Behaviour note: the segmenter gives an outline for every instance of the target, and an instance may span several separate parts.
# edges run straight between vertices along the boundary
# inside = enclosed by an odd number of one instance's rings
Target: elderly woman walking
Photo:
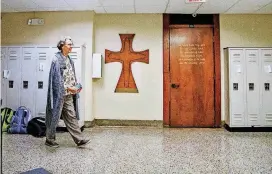
[[[55,142],[56,138],[56,128],[58,124],[61,114],[65,124],[69,132],[77,146],[80,147],[84,146],[91,141],[84,139],[78,123],[78,118],[79,120],[77,101],[79,93],[81,90],[81,85],[77,83],[75,71],[74,63],[71,59],[68,54],[71,52],[73,44],[71,37],[67,37],[63,40],[60,40],[57,46],[59,50],[54,56],[52,61],[50,70],[49,75],[49,79],[47,99],[46,114],[46,140],[45,145],[52,147],[59,147],[59,144]]]

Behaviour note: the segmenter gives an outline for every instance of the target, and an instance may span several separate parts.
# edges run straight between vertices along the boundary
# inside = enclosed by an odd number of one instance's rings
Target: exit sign
[[[206,0],[185,0],[186,3],[202,3],[206,2]]]

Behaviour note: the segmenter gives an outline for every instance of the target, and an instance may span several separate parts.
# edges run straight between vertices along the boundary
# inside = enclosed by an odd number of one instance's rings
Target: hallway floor
[[[195,174],[199,173],[232,174],[243,173],[247,174],[252,173],[272,174],[272,133],[237,133],[229,132],[223,129],[185,129],[163,128],[137,127],[97,127],[89,129],[85,129],[83,133],[93,141],[85,148],[77,148],[73,142],[71,136],[67,133],[57,133],[57,141],[61,146],[56,149],[44,146],[45,138],[36,138],[29,135],[14,135],[4,134],[2,148],[2,164],[3,174],[11,174],[18,173],[41,167],[49,171],[54,174],[82,174],[137,173],[141,174],[146,173],[150,174],[165,173],[191,173]]]

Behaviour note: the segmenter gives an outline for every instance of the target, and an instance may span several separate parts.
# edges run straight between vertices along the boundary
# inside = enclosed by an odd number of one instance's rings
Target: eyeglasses
[[[73,46],[73,44],[67,44],[65,45]]]

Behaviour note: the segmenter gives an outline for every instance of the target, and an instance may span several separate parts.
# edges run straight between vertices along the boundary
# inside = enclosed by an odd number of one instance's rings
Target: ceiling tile
[[[61,7],[59,8],[68,7],[68,4],[63,0],[37,0],[33,1],[40,7],[43,8],[56,8]]]
[[[86,5],[87,6],[71,6],[72,10],[79,11],[88,11],[93,10],[93,11],[97,10],[98,11],[102,11],[100,10],[104,11],[104,8],[103,7],[99,7]]]
[[[70,3],[95,3],[93,4],[98,3],[101,1],[97,0],[64,0],[65,2]]]
[[[106,12],[103,7],[95,7],[94,9],[95,13],[106,13]]]
[[[74,9],[71,7],[43,7],[45,8],[40,8],[39,12],[40,11],[70,11]]]
[[[2,6],[1,11],[4,12],[29,11],[60,11],[73,10],[80,11],[93,10],[97,13],[135,13],[135,8],[137,13],[164,13],[166,7],[166,13],[179,13],[192,14],[198,7],[201,3],[190,4],[186,4],[184,0],[2,0]],[[268,14],[272,14],[272,4],[272,0],[207,0],[207,2],[202,4],[197,12],[201,14],[222,13],[251,13]]]
[[[272,1],[270,0],[241,0],[225,13],[252,13],[258,10],[262,7],[270,3]]]
[[[104,10],[105,9],[107,13],[135,13],[134,6],[104,6]]]
[[[8,12],[16,12],[16,10],[3,3],[1,3],[1,12],[5,12],[3,13]]]
[[[177,6],[169,6],[166,11],[166,13],[177,13],[190,14],[194,13],[198,7],[196,6],[185,6],[181,7]]]
[[[79,9],[86,10],[92,10],[96,7],[99,7],[99,4],[91,4],[87,3],[84,3],[80,4],[68,4],[71,8],[79,10]]]
[[[134,0],[100,0],[102,6],[112,6],[110,7],[119,6],[134,6]]]
[[[169,2],[168,6],[172,7],[176,6],[177,7],[186,7],[184,6],[189,7],[198,7],[201,3],[186,4],[185,1],[186,0],[169,0]]]
[[[30,0],[1,0],[1,2],[7,5],[11,8],[37,8],[38,6]]]
[[[81,7],[82,5],[82,7],[87,6],[93,6],[91,7],[101,6],[101,5],[99,1],[100,0],[65,0],[68,5],[71,6]]]
[[[135,5],[136,7],[141,6],[163,6],[165,7],[167,5],[168,1],[169,0],[135,0]]]
[[[224,13],[226,11],[238,1],[239,0],[207,0],[206,3],[203,3],[197,12],[198,13],[207,13],[205,14],[210,13],[208,14],[217,13]]]
[[[136,9],[136,13],[164,13],[166,6],[137,6]]]
[[[257,11],[255,12],[258,13],[264,14],[262,13],[267,14],[272,14],[272,1],[271,3],[266,6],[265,6]]]
[[[41,8],[17,8],[14,10],[21,12],[29,12],[42,11],[47,11]]]

